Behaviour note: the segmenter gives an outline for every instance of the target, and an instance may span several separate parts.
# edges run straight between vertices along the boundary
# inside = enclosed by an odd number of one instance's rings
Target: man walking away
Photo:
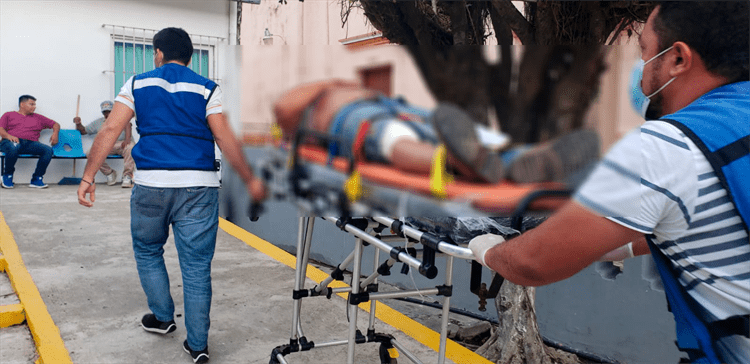
[[[94,141],[78,192],[79,203],[90,208],[95,200],[94,175],[130,119],[136,114],[140,139],[131,153],[136,164],[131,202],[131,229],[135,259],[141,283],[151,312],[142,318],[142,326],[147,331],[165,335],[176,330],[174,319],[175,306],[170,293],[170,284],[163,256],[163,246],[167,241],[170,224],[173,230],[183,279],[184,308],[187,337],[182,346],[196,364],[208,362],[208,333],[210,321],[211,289],[211,262],[214,254],[218,225],[218,188],[220,184],[215,163],[214,140],[244,183],[254,202],[265,198],[266,191],[262,181],[254,176],[242,153],[241,147],[222,113],[221,90],[213,81],[198,75],[187,67],[193,53],[192,41],[183,29],[167,28],[156,33],[153,39],[155,70],[131,77],[120,91],[111,114]]]

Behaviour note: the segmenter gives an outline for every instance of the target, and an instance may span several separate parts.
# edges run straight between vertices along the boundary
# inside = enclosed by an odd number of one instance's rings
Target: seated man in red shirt
[[[24,95],[19,98],[19,111],[5,112],[0,119],[0,151],[5,154],[5,164],[3,169],[1,187],[6,188],[14,188],[13,175],[15,171],[15,164],[20,154],[28,154],[39,156],[36,168],[32,176],[29,187],[38,188],[47,188],[42,179],[51,160],[53,153],[52,147],[39,142],[40,133],[42,129],[52,129],[53,132],[49,142],[53,146],[57,144],[60,125],[56,122],[42,115],[34,113],[36,106],[36,99],[29,95]]]

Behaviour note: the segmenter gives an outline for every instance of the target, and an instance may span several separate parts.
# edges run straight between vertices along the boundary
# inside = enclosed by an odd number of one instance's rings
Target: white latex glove
[[[621,261],[629,258],[633,258],[634,254],[632,246],[632,242],[627,244],[613,250],[607,253],[603,256],[597,260],[601,262],[612,261]]]
[[[486,267],[487,265],[485,262],[485,256],[488,250],[502,243],[506,240],[502,236],[498,235],[490,234],[484,234],[486,235],[481,235],[474,238],[469,242],[468,247],[472,251],[474,255],[476,260],[481,264]]]

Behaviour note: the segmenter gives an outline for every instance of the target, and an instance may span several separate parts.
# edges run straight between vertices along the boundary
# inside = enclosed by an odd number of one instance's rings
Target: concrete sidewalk
[[[88,209],[77,204],[76,186],[50,185],[49,189],[39,190],[19,185],[13,190],[0,189],[0,210],[12,232],[27,268],[34,280],[74,363],[191,363],[190,357],[181,349],[186,335],[182,310],[182,288],[176,251],[171,237],[165,248],[165,257],[172,284],[171,291],[177,307],[177,331],[164,336],[147,333],[140,326],[140,319],[148,310],[145,297],[139,283],[131,246],[129,204],[131,190],[115,186],[97,185],[95,207]],[[220,229],[213,266],[213,297],[209,346],[212,363],[268,363],[272,348],[288,342],[290,335],[294,270]],[[319,298],[303,300],[302,326],[308,339],[319,343],[346,338],[347,326],[345,300],[335,297],[330,300]],[[346,363],[346,346],[290,354],[286,358],[292,363]],[[380,321],[376,326],[377,331],[392,334],[425,363],[437,363],[437,353],[414,339]],[[379,363],[376,344],[357,345],[355,363]],[[360,310],[358,327],[365,332],[367,314]],[[416,332],[431,331],[421,326]],[[400,362],[409,362],[402,355]]]

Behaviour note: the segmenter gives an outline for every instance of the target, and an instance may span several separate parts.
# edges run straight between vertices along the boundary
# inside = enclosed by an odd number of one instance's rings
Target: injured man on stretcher
[[[447,168],[462,180],[490,183],[506,180],[521,183],[545,182],[550,181],[567,182],[596,161],[599,155],[598,135],[592,130],[578,130],[545,143],[533,146],[508,144],[505,148],[494,150],[483,144],[482,133],[493,133],[483,129],[466,113],[455,105],[441,103],[432,111],[410,105],[401,100],[389,98],[376,91],[367,89],[356,83],[340,80],[328,80],[300,85],[288,91],[277,100],[274,106],[276,121],[286,137],[293,137],[300,128],[329,136],[326,146],[331,156],[351,157],[359,154],[369,161],[389,164],[402,171],[423,174],[429,173],[436,150],[441,143],[447,147]]]

